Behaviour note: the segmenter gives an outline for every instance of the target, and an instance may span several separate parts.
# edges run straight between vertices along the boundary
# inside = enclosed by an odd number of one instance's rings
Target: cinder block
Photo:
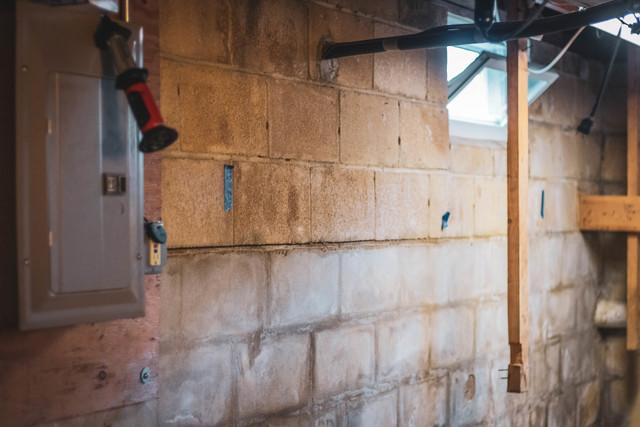
[[[553,290],[547,294],[547,310],[548,325],[547,336],[550,337],[565,334],[575,329],[577,308],[577,296],[573,288],[562,288]]]
[[[508,333],[507,302],[506,298],[502,298],[496,302],[489,302],[478,306],[476,314],[476,328],[475,332],[476,336],[475,340],[477,348],[486,356],[493,355],[508,356],[508,342],[509,344]]]
[[[546,301],[543,294],[538,291],[533,291],[530,286],[529,303],[529,337],[531,344],[543,342],[545,338],[545,331],[547,328],[548,319],[546,319],[546,313],[545,309]]]
[[[628,379],[611,380],[607,389],[608,401],[609,401],[608,408],[608,412],[615,416],[627,416],[629,406],[628,391]]]
[[[399,427],[442,426],[446,425],[448,408],[447,405],[447,377],[443,376],[431,379],[425,383],[401,386],[400,391],[399,422]]]
[[[529,232],[532,234],[547,232],[559,232],[578,231],[578,186],[576,181],[550,181],[530,180],[529,185],[529,208],[528,212]],[[544,190],[544,204],[542,193]]]
[[[290,407],[294,407],[307,400],[309,392],[309,334],[297,334],[256,343],[251,343],[241,348],[240,357],[240,370],[238,380],[238,395],[240,416],[274,413]]]
[[[592,134],[587,136],[583,135],[578,135],[577,146],[577,158],[579,163],[578,174],[577,178],[588,180],[596,180],[600,179],[603,156],[602,153],[602,137],[596,134]]]
[[[356,250],[342,253],[341,258],[342,308],[342,314],[365,313],[393,309],[398,305],[399,293],[397,284],[399,275],[398,264],[398,253],[395,247],[366,250]]]
[[[355,327],[345,328],[317,332],[315,336],[315,365],[314,376],[315,394],[319,397],[324,397],[350,390],[358,389],[373,382],[374,378],[375,365],[374,328],[370,326],[359,326]]]
[[[162,385],[159,389],[159,402],[158,407],[160,425],[214,425],[228,420],[231,414],[232,408],[231,392],[233,379],[230,373],[232,369],[231,360],[231,350],[229,345],[203,347],[187,350],[176,350],[164,348],[160,355],[160,370],[162,374]]]
[[[308,242],[310,237],[310,202],[309,185],[310,173],[307,167],[284,164],[241,162],[237,166],[235,175],[234,216],[234,240],[236,244],[267,244]]]
[[[392,392],[366,402],[356,407],[349,408],[347,416],[346,427],[352,427],[364,426],[373,427],[385,427],[397,425],[397,392]]]
[[[467,145],[459,143],[455,143],[451,145],[451,171],[455,173],[479,175],[493,175],[494,169],[494,154],[495,148],[488,145]]]
[[[477,260],[475,277],[478,277],[478,288],[474,294],[480,296],[493,296],[504,295],[507,290],[507,240],[504,238],[495,238],[486,240],[476,241],[472,242],[472,247],[477,256],[473,259]]]
[[[350,92],[342,92],[340,99],[340,153],[341,161],[352,164],[394,166],[398,165],[399,147],[399,108],[398,101],[380,96]]]
[[[564,126],[568,123],[578,124],[588,112],[577,109],[579,105],[577,100],[578,95],[586,89],[578,84],[579,80],[575,77],[563,74],[559,78],[539,99],[530,106],[529,111],[529,118],[535,121]]]
[[[428,238],[429,216],[429,176],[421,173],[410,173],[376,172],[375,177],[376,199],[376,239],[382,240],[418,238]]]
[[[311,169],[311,189],[312,241],[337,241],[372,240],[375,236],[375,202],[374,173],[370,171],[347,169],[332,167],[319,167]]]
[[[474,210],[475,192],[474,179],[470,177],[456,176],[445,174],[433,174],[430,178],[430,213],[429,232],[431,237],[458,237],[469,236],[473,235],[474,219]],[[447,226],[443,228],[443,216],[449,212]]]
[[[530,367],[528,383],[532,394],[537,395],[546,395],[557,389],[560,384],[560,344],[557,342],[547,345],[541,344],[540,346],[530,349]]]
[[[618,337],[614,336],[610,336],[605,338],[604,346],[606,375],[620,378],[626,375],[628,367],[628,356],[626,348],[626,339],[624,336]]]
[[[312,79],[333,82],[343,85],[368,89],[372,88],[373,80],[373,55],[365,55],[324,61],[320,61],[320,56],[325,42],[330,41],[334,42],[372,38],[374,34],[373,20],[367,18],[324,7],[316,4],[311,4],[309,12],[310,16],[309,37],[309,53],[310,75]]]
[[[438,108],[425,104],[401,101],[400,106],[400,166],[407,167],[438,169],[445,169],[449,168],[450,150],[447,110]]]
[[[266,419],[258,425],[265,427],[311,427],[312,425],[309,416],[305,415],[293,415],[291,416],[280,416],[270,417]]]
[[[529,279],[530,289],[534,291],[546,292],[559,286],[562,282],[563,272],[566,254],[563,251],[563,236],[557,235],[542,235],[530,239],[529,250]]]
[[[345,8],[357,13],[362,14],[371,15],[377,17],[393,20],[397,20],[398,16],[398,7],[397,2],[385,0],[328,0],[329,3],[334,4],[340,8]]]
[[[183,257],[169,257],[166,265],[162,273],[160,284],[160,341],[166,341],[171,340],[181,335],[182,331],[181,317],[182,307],[182,271]]]
[[[321,320],[337,315],[339,306],[339,253],[325,253],[321,251],[293,251],[285,254],[275,253],[271,254],[271,294],[269,312],[271,326],[280,326],[303,323]]]
[[[183,247],[200,247],[218,245],[227,245],[233,243],[233,221],[232,212],[225,212],[224,205],[224,164],[217,161],[205,160],[178,159],[169,157],[162,160],[162,192],[163,196],[162,215],[168,234],[168,244],[170,248]]]
[[[478,424],[482,424],[489,412],[491,399],[491,389],[490,385],[491,381],[489,366],[485,363],[475,363],[474,366],[464,369],[455,370],[451,375],[451,387],[450,391],[451,417],[450,421],[451,425],[460,426]]]
[[[418,49],[410,51],[387,52],[374,55],[374,85],[375,89],[388,93],[402,95],[423,100],[426,98],[426,87],[427,83],[426,68],[426,49]],[[401,30],[385,24],[380,23],[376,23],[374,29],[375,37],[386,37],[397,36],[407,34],[407,30]]]
[[[578,174],[579,163],[577,157],[577,137],[574,132],[564,132],[561,128],[545,123],[537,123],[533,122],[530,128],[530,175],[533,177],[543,178],[576,177]]]
[[[598,417],[600,409],[600,403],[601,389],[599,381],[592,381],[579,388],[578,395],[579,399],[578,404],[578,425],[583,426],[593,426],[597,425]]]
[[[188,152],[257,155],[267,156],[268,152],[267,123],[267,95],[266,82],[262,77],[210,67],[182,64],[167,60],[161,60],[163,106],[169,106],[168,123],[178,128],[180,132],[180,149]]]
[[[433,49],[428,49],[427,54],[427,100],[438,104],[444,107],[448,101],[447,68],[447,53],[446,48],[437,48]]]
[[[564,285],[572,285],[583,286],[587,283],[597,280],[599,260],[599,256],[593,241],[586,240],[586,236],[579,232],[565,234],[562,243],[561,273],[560,280]]]
[[[507,164],[506,149],[502,148],[503,149],[498,149],[494,150],[494,175],[498,177],[502,177],[506,176],[507,172]]]
[[[479,177],[475,179],[476,190],[476,194],[474,214],[474,226],[475,236],[507,235],[507,186],[506,179],[502,178],[483,178]]]
[[[410,0],[399,0],[399,8],[400,22],[411,27],[418,28],[430,28],[446,24],[447,10],[444,6],[436,4],[432,2],[417,2]]]
[[[576,425],[576,398],[577,400],[575,388],[570,388],[563,393],[553,397],[548,406],[547,413],[547,421],[546,425],[549,427],[562,427]]]
[[[255,253],[235,253],[231,254],[214,254],[190,257],[182,266],[182,316],[183,334],[188,339],[201,339],[234,334],[251,332],[258,329],[262,324],[262,317],[264,302],[266,298],[266,261],[264,255]]]
[[[269,83],[269,129],[271,156],[280,158],[325,161],[336,161],[338,157],[338,93],[336,89],[294,83],[282,80],[274,80]]]
[[[400,22],[414,28],[431,28],[447,24],[448,9],[444,5],[427,1],[419,2],[408,0],[399,0],[400,18]],[[444,107],[446,106],[448,93],[447,82],[446,63],[447,65],[446,48],[426,49],[427,75],[427,99]]]
[[[627,95],[626,79],[623,77],[622,81],[618,80],[619,84],[613,84],[607,88],[607,96],[603,97],[599,112],[597,116],[595,127],[606,130],[608,132],[624,133],[626,131],[627,119],[627,102],[620,102],[621,99],[625,99]],[[596,87],[589,93],[589,97],[585,102],[583,107],[589,109],[594,101],[596,96],[595,91]],[[625,75],[624,67],[614,67],[620,71]],[[588,111],[584,111],[583,114],[588,114]],[[617,81],[613,77],[612,82]]]
[[[307,3],[296,0],[237,0],[232,3],[232,34],[230,43],[232,52],[233,64],[243,68],[255,69],[264,72],[306,78],[308,73],[307,56]]]
[[[601,178],[606,181],[623,182],[626,180],[626,163],[627,159],[626,142],[623,137],[610,137],[605,140],[603,152],[602,167],[602,171]]]
[[[464,307],[438,309],[431,314],[429,324],[431,340],[430,344],[431,354],[431,367],[437,367],[448,366],[472,358],[474,349],[473,334],[470,332],[474,330],[474,318],[472,310],[463,306]],[[462,334],[461,331],[467,331]]]
[[[429,345],[427,317],[423,315],[415,315],[379,323],[377,327],[377,377],[378,381],[393,379],[399,379],[422,373],[428,369]]]
[[[544,207],[545,213],[543,221],[545,230],[554,232],[567,231],[578,231],[578,189],[575,181],[565,181],[563,182],[549,182],[545,187],[545,198]]]
[[[534,424],[530,424],[530,419],[537,417],[535,405],[531,405],[527,410],[522,410],[530,400],[533,393],[528,388],[527,393],[516,394],[507,392],[506,381],[503,369],[507,368],[509,359],[508,353],[505,353],[505,355],[491,360],[489,364],[490,388],[488,405],[493,408],[492,414],[496,419],[495,427],[527,427],[544,425],[540,423]],[[504,345],[508,352],[508,343]],[[543,407],[543,415],[546,408]]]
[[[596,379],[603,368],[602,367],[602,362],[604,358],[604,347],[600,345],[600,335],[592,329],[585,332],[577,334],[572,334],[562,340],[561,356],[562,360],[561,373],[561,379],[563,383],[584,383]]]
[[[400,304],[404,307],[410,307],[421,306],[436,303],[432,297],[434,291],[439,285],[432,280],[433,264],[432,254],[434,245],[411,245],[397,247],[399,265],[398,270],[399,273],[398,286],[400,294]]]
[[[341,409],[335,409],[315,416],[312,426],[315,427],[328,427],[335,426],[333,427],[339,426],[342,419],[341,414],[342,413]]]
[[[448,241],[431,246],[429,250],[430,256],[427,265],[428,280],[429,286],[425,293],[428,297],[428,303],[438,305],[470,299],[474,297],[473,292],[475,288],[468,286],[468,277],[476,277],[477,267],[476,257],[469,242],[461,241]],[[441,286],[444,282],[448,286]]]
[[[160,21],[160,48],[162,52],[211,62],[228,63],[230,59],[229,46],[229,28],[230,16],[229,3],[222,1],[212,1],[204,2],[192,0],[187,1],[173,0],[161,0],[159,9]]]

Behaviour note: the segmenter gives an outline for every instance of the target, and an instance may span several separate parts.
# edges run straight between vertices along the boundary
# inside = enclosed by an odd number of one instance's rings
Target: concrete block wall
[[[415,2],[344,0],[160,1],[160,26],[162,107],[168,123],[181,130],[180,142],[166,152],[163,161],[163,218],[170,234],[170,259],[162,281],[161,334],[161,381],[157,415],[159,425],[371,426],[484,425],[542,426],[597,425],[605,420],[620,420],[626,411],[617,398],[625,388],[620,340],[603,340],[591,322],[596,296],[617,287],[602,285],[605,272],[617,283],[615,260],[602,256],[602,248],[616,245],[597,235],[581,235],[577,227],[577,191],[596,193],[624,189],[624,123],[617,105],[608,105],[591,137],[577,136],[573,129],[590,107],[601,67],[570,55],[560,63],[560,80],[531,109],[530,262],[531,364],[529,393],[508,396],[502,371],[508,364],[506,313],[506,156],[504,142],[450,140],[446,104],[446,53],[441,50],[380,54],[318,64],[320,40],[344,40],[412,31],[402,23],[413,21]],[[233,166],[233,208],[225,210],[224,165]],[[432,24],[445,21],[445,9],[431,5],[426,19]],[[537,44],[533,52],[543,62],[555,49]]]

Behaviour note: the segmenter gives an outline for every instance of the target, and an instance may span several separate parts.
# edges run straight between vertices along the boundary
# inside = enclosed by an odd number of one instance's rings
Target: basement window
[[[456,47],[447,47],[448,107],[450,123],[450,132],[452,136],[473,139],[506,141],[507,101],[506,43],[481,43]],[[559,76],[555,73],[550,71],[544,74],[529,74],[529,105],[545,92]],[[472,23],[472,20],[449,14],[448,24]]]

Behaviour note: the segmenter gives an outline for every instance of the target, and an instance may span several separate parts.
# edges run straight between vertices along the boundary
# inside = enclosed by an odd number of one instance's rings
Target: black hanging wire
[[[589,116],[583,119],[577,128],[577,131],[585,135],[589,135],[594,123],[594,118],[607,87],[619,48],[622,38],[621,39],[622,26],[621,24],[617,37],[616,42],[608,67],[606,71],[593,107]]]

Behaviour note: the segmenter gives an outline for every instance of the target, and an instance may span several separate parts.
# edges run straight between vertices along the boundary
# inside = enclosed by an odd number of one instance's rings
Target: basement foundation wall
[[[415,1],[311,0],[159,0],[161,107],[167,123],[180,131],[180,140],[161,157],[162,217],[170,235],[170,257],[160,283],[159,399],[40,427],[111,426],[265,426],[277,427],[504,426],[624,426],[628,410],[631,372],[623,334],[602,335],[592,324],[597,296],[625,300],[625,236],[578,231],[577,194],[621,194],[625,192],[626,167],[624,67],[618,68],[590,136],[577,135],[575,128],[592,107],[604,67],[569,53],[556,68],[561,77],[530,109],[530,200],[529,221],[530,353],[529,392],[519,395],[506,393],[507,337],[506,143],[449,138],[445,50],[377,54],[318,64],[320,40],[348,40],[413,31],[407,24],[423,27],[445,23],[447,11],[434,4],[417,9]],[[531,54],[536,63],[547,63],[559,50],[543,43],[534,43]],[[447,228],[441,227],[444,213],[450,214]],[[224,176],[232,166],[232,183]]]
[[[592,136],[577,135],[575,128],[591,107],[603,68],[569,54],[559,67],[560,79],[530,110],[530,266],[531,364],[528,394],[507,395],[504,369],[508,364],[506,281],[506,144],[449,139],[446,106],[446,52],[439,50],[380,54],[317,64],[320,40],[344,40],[401,33],[412,11],[384,1],[305,2],[292,0],[199,3],[168,0],[161,2],[162,100],[168,122],[181,130],[181,140],[163,159],[163,215],[174,246],[162,285],[160,422],[169,425],[368,426],[495,425],[526,426],[618,425],[624,417],[625,363],[624,336],[603,339],[591,324],[596,296],[625,282],[622,276],[603,284],[603,251],[620,257],[614,271],[624,272],[624,242],[615,236],[583,235],[577,228],[577,193],[624,192],[626,117],[621,89],[612,88]],[[233,209],[224,211],[224,165],[234,166]],[[536,44],[532,54],[541,64],[553,57],[558,49]],[[431,5],[426,14],[431,25],[445,22],[445,10]],[[441,227],[444,212],[451,212],[447,229]]]

